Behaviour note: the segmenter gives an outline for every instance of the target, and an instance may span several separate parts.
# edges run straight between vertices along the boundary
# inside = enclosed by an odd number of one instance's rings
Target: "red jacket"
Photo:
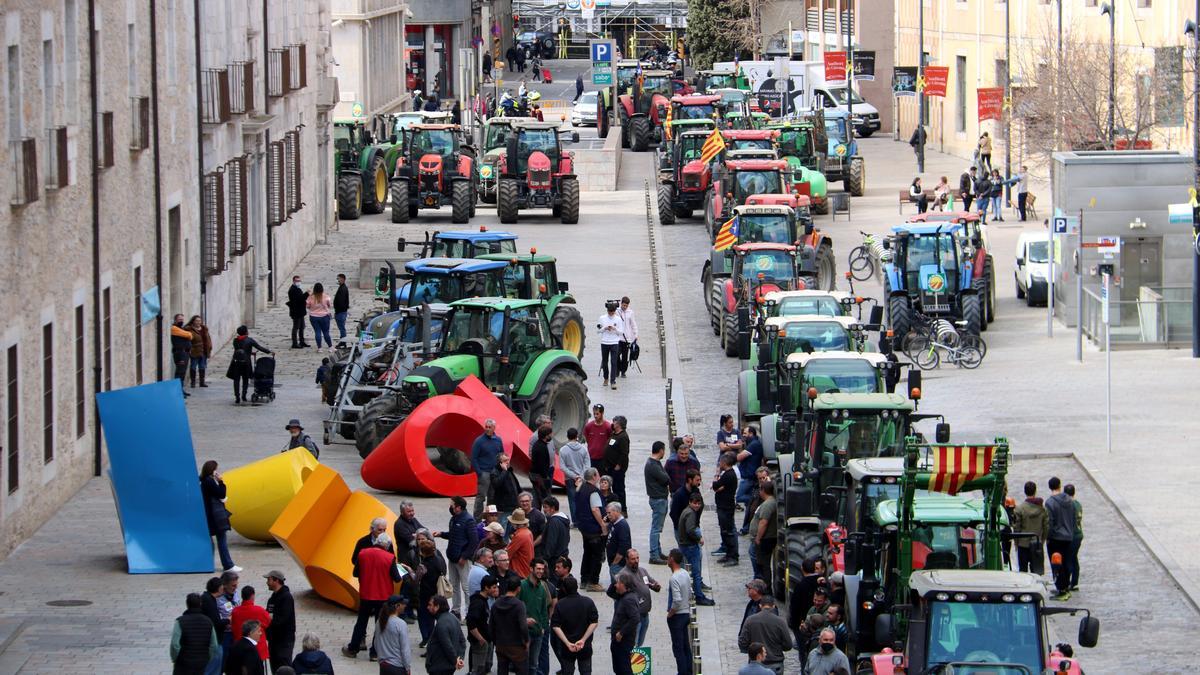
[[[392,576],[392,569],[395,563],[395,556],[387,551],[376,547],[361,550],[358,557],[359,577],[359,594],[361,600],[384,601],[394,593],[394,582]]]
[[[258,640],[257,649],[259,656],[264,660],[269,659],[269,652],[266,634],[266,629],[271,623],[270,615],[265,608],[255,605],[251,599],[234,608],[231,614],[231,628],[235,641],[242,638],[242,627],[245,622],[251,620],[259,621],[263,630],[262,637]]]
[[[528,527],[518,527],[514,529],[507,549],[511,563],[511,568],[519,577],[524,578],[530,575],[534,551],[532,534]]]

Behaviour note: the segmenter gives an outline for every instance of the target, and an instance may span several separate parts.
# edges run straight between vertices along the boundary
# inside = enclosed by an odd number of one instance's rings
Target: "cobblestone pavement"
[[[209,575],[128,575],[110,488],[105,479],[94,479],[37,533],[0,564],[0,673],[163,673],[169,669],[166,653],[172,619],[182,611],[184,593],[199,590]],[[569,280],[586,317],[601,314],[603,299],[629,293],[640,316],[644,372],[632,376],[615,391],[598,388],[595,337],[584,359],[592,399],[607,404],[609,415],[627,414],[633,443],[628,494],[645,495],[640,469],[652,441],[665,438],[663,386],[654,322],[642,185],[651,175],[648,156],[629,154],[619,193],[585,193],[582,224],[564,227],[545,216],[526,217],[515,227],[522,243],[559,256],[563,279]],[[1075,463],[1067,460],[1019,460],[1013,479],[1057,474],[1074,481],[1088,510],[1087,535],[1083,551],[1083,590],[1071,603],[1093,609],[1106,625],[1099,648],[1081,653],[1090,672],[1185,672],[1196,615]],[[1077,373],[1091,390],[1079,393],[1088,409],[1076,411],[1060,426],[1043,409],[1029,419],[1030,400],[988,399],[989,392],[1005,392],[1013,373],[1032,370],[1018,359],[1038,317],[1005,300],[988,363],[972,374],[944,370],[930,378],[924,407],[948,413],[959,439],[1003,432],[1018,441],[1018,452],[1071,448],[1061,441],[1086,433],[1094,440],[1095,366],[1072,371],[1063,341],[1031,343],[1048,365],[1040,377]],[[297,416],[318,436],[325,411],[312,381],[321,353],[287,349],[288,320],[282,304],[259,314],[253,333],[279,352],[278,399],[267,406],[233,407],[227,380],[216,376],[212,388],[196,390],[188,405],[198,461],[215,457],[225,470],[277,452],[283,445],[285,420]],[[698,280],[699,263],[708,244],[699,223],[659,228],[673,313],[668,319],[675,341],[667,352],[680,354],[685,404],[680,424],[696,433],[706,472],[716,459],[712,440],[718,415],[734,409],[736,362],[721,355],[704,317]],[[278,547],[232,537],[233,557],[246,571],[242,580],[265,591],[260,575],[273,567],[285,571],[298,600],[299,632],[317,633],[340,673],[377,672],[364,658],[353,663],[337,654],[353,623],[353,615],[316,597],[291,559]],[[449,228],[448,216],[424,213],[417,223],[397,227],[383,215],[343,224],[298,267],[306,286],[318,280],[331,287],[336,273],[345,271],[356,289],[359,258],[379,251],[394,255],[395,237],[419,238],[424,229]],[[717,568],[706,554],[705,578],[715,589],[716,607],[699,611],[704,663],[708,673],[733,673],[745,660],[736,648],[736,625],[745,603],[742,584],[749,576],[748,561],[738,568]],[[1149,443],[1103,465],[1139,504],[1171,506],[1171,513],[1191,513],[1196,491],[1184,488],[1195,468],[1183,461],[1179,472],[1126,471],[1121,461],[1147,462],[1151,452],[1181,458],[1178,439],[1164,439],[1162,443]],[[854,201],[855,221],[818,220],[835,234],[841,260],[859,226],[877,231],[894,218],[893,186],[908,179],[881,178],[864,199]],[[875,176],[904,175],[909,158],[905,146],[875,139],[863,143]],[[360,490],[359,459],[351,444],[324,447],[320,458]],[[656,668],[670,673],[669,641],[659,594],[647,643],[654,648]],[[1179,536],[1164,534],[1179,559],[1198,565],[1188,535],[1196,523],[1148,517],[1154,528],[1182,528]],[[1186,367],[1163,367],[1168,358],[1137,355],[1138,365],[1115,368],[1129,378],[1134,368],[1149,368],[1170,387],[1188,376]],[[631,497],[630,512],[635,546],[645,547],[650,512],[643,498]],[[433,529],[445,527],[445,498],[416,499],[418,516]],[[1060,616],[1053,621],[1059,639],[1074,642],[1074,620]],[[598,672],[608,671],[608,643],[601,629],[595,659]],[[1182,402],[1151,397],[1145,405],[1159,404],[1183,421]],[[932,169],[949,174],[959,162],[932,154]],[[370,304],[370,293],[354,290],[352,316]],[[716,540],[716,519],[710,512],[703,523],[711,546]],[[496,225],[494,212],[482,209],[472,224]],[[611,602],[594,594],[604,623],[611,617]],[[90,606],[47,606],[47,602],[80,599]],[[221,349],[212,371],[221,374],[229,353]],[[1141,649],[1124,647],[1123,635],[1139,636]],[[1168,487],[1156,496],[1150,485],[1156,478]],[[1154,663],[1141,661],[1148,645],[1154,646]],[[665,581],[667,569],[655,566],[651,573]],[[579,541],[574,541],[573,558],[580,559]],[[396,496],[378,495],[393,506]]]

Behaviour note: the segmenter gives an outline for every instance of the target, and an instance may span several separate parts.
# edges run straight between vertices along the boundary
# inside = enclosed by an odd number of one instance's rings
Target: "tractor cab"
[[[502,223],[516,223],[521,209],[536,208],[549,208],[566,224],[577,223],[579,210],[579,185],[573,170],[573,153],[563,151],[558,122],[545,122],[523,119],[514,124],[506,142],[506,148],[499,158],[500,180],[497,190],[498,215]]]
[[[981,221],[980,213],[965,211],[953,211],[935,212],[932,211],[909,218],[908,223],[936,223],[943,222],[961,225],[961,229],[958,233],[961,247],[965,258],[972,262],[971,284],[981,299],[984,316],[980,326],[980,330],[986,330],[988,323],[994,321],[996,288],[995,277],[995,266],[989,241],[987,225]]]
[[[501,261],[455,258],[419,258],[405,264],[405,275],[410,281],[397,291],[402,305],[417,306],[423,303],[449,303],[466,298],[485,296],[505,296],[504,273],[507,264]]]
[[[337,163],[339,167],[358,169],[358,157],[365,147],[373,144],[373,137],[362,120],[335,120],[333,132],[334,148],[337,158]]]
[[[717,106],[721,101],[721,97],[716,95],[693,94],[684,96],[677,95],[671,98],[671,120],[706,120],[711,121],[718,115]]]
[[[505,169],[504,176],[512,175],[523,176],[528,172],[533,182],[533,172],[538,174],[536,182],[549,181],[549,173],[556,173],[564,158],[559,133],[559,124],[554,122],[523,121],[514,125],[506,141],[506,149],[501,161]]]
[[[812,123],[807,122],[788,121],[771,123],[767,128],[778,132],[777,151],[780,157],[788,163],[791,191],[798,195],[807,195],[818,213],[828,213],[828,205],[826,201],[827,189],[826,176],[822,173],[824,148],[819,146]]]
[[[752,288],[756,304],[761,304],[761,296],[769,292],[794,288],[797,282],[796,257],[796,247],[788,244],[758,243],[736,245],[732,272],[736,286],[744,292]]]
[[[452,222],[463,223],[468,221],[475,208],[476,188],[473,147],[462,142],[464,134],[461,126],[452,124],[414,124],[403,133],[403,149],[396,161],[390,187],[392,222],[403,223],[418,215],[420,209],[438,209],[443,206],[452,206]]]
[[[674,119],[665,126],[665,140],[659,147],[659,171],[673,171],[675,167],[684,165],[700,158],[702,146],[716,124],[710,119]],[[682,141],[686,141],[681,148],[676,147]]]
[[[621,121],[622,147],[628,147],[638,152],[647,151],[651,142],[663,140],[662,125],[666,122],[674,94],[671,79],[671,72],[663,70],[641,70],[634,79],[629,90],[618,97],[618,111]]]
[[[554,256],[538,253],[535,247],[526,254],[486,254],[480,259],[507,262],[504,273],[507,296],[513,298],[541,300],[546,302],[545,311],[550,318],[551,332],[560,343],[563,349],[582,356],[586,336],[582,316],[577,307],[575,299],[568,291],[569,285],[557,276],[556,260]]]
[[[844,292],[815,290],[776,291],[765,296],[766,315],[772,317],[819,316],[835,317],[840,316],[850,316],[851,309],[858,303],[864,302],[863,298],[856,297]]]
[[[824,393],[887,393],[885,371],[894,366],[885,355],[871,352],[858,353],[848,352],[823,352],[805,353],[790,353],[784,363],[789,375],[788,382],[793,393],[790,399],[801,408]]]
[[[888,296],[889,320],[897,335],[906,334],[912,324],[912,312],[918,312],[927,315],[965,321],[968,334],[978,335],[983,318],[981,300],[972,285],[974,264],[964,246],[964,226],[957,223],[936,223],[932,224],[912,224],[892,227],[893,236],[887,241],[893,250],[892,261],[884,265],[885,291]]]
[[[632,90],[639,71],[643,68],[642,62],[632,59],[618,60],[615,67],[616,73],[617,96],[628,94]]]
[[[717,89],[736,88],[747,86],[745,78],[740,76],[732,69],[699,70],[696,76],[697,88],[700,92],[710,93]]]
[[[445,231],[435,231],[432,235],[426,230],[424,241],[420,242],[421,249],[416,258],[442,257],[447,258],[477,258],[492,253],[502,253],[515,254],[517,235],[510,232],[490,230],[484,225],[477,230]],[[410,243],[403,236],[397,240],[397,251],[404,252]]]
[[[713,164],[711,186],[708,191],[705,215],[705,222],[711,236],[715,237],[720,226],[732,217],[733,207],[745,204],[750,196],[760,194],[786,194],[783,174],[786,168],[786,162],[778,160],[752,159],[748,160],[729,160]]]
[[[811,316],[771,317],[761,320],[756,331],[758,339],[751,342],[746,367],[770,367],[774,364],[784,362],[788,355],[795,353],[836,352],[861,352],[865,346],[862,327],[852,316]]]
[[[485,203],[495,203],[497,182],[500,174],[499,165],[500,157],[505,151],[507,147],[507,139],[513,128],[513,118],[499,117],[493,117],[484,122],[482,157],[479,163],[479,190],[481,200]]]

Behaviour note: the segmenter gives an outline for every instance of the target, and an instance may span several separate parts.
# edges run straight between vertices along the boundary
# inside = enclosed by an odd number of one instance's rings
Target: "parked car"
[[[540,53],[543,59],[554,58],[556,49],[556,38],[555,34],[544,31],[527,31],[517,35],[516,39],[517,45],[524,47],[529,47],[532,56],[535,47]]]
[[[597,123],[597,118],[599,102],[599,93],[595,91],[585,91],[574,104],[571,113],[571,124],[577,127],[582,126],[595,126]]]
[[[1016,268],[1014,272],[1017,299],[1026,299],[1027,305],[1043,304],[1047,303],[1049,255],[1050,255],[1048,233],[1029,232],[1019,235],[1016,251]]]

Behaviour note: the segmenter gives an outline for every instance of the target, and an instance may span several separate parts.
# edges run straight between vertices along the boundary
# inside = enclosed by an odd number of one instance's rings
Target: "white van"
[[[1026,305],[1045,304],[1047,300],[1050,246],[1048,232],[1026,232],[1019,235],[1016,250],[1016,269],[1014,273],[1017,299],[1026,299]]]

